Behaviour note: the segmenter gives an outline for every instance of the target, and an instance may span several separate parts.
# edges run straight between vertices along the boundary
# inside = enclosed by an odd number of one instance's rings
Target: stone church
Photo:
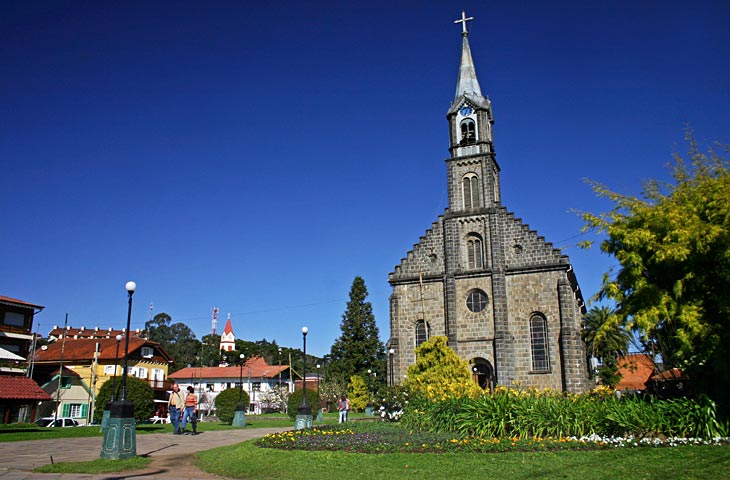
[[[547,388],[579,393],[591,388],[580,330],[580,322],[585,306],[569,259],[503,205],[500,192],[500,168],[495,156],[492,130],[494,122],[490,99],[482,94],[469,46],[466,15],[462,15],[462,52],[454,100],[447,112],[451,155],[446,160],[448,207],[388,276],[393,290],[390,301],[390,335],[388,346],[394,384],[402,383],[408,367],[415,362],[415,348],[433,335],[447,336],[449,346],[470,363],[474,380],[484,388],[496,385]]]

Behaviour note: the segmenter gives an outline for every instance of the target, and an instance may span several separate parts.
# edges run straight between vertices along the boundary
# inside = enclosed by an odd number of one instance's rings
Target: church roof
[[[224,329],[224,334],[233,334],[230,318],[228,318]]]
[[[454,100],[449,110],[448,114],[454,113],[460,108],[464,101],[468,101],[476,107],[481,107],[485,108],[489,107],[489,100],[483,96],[476,73],[474,62],[472,57],[468,40],[468,32],[464,31],[462,34],[462,52]]]

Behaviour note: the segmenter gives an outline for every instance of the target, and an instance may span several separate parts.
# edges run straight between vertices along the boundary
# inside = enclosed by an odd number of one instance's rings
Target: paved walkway
[[[95,437],[9,442],[0,443],[0,480],[144,480],[170,479],[185,480],[201,479],[210,480],[225,478],[203,473],[193,463],[193,453],[221,446],[232,445],[270,433],[284,431],[292,428],[247,429],[211,431],[203,432],[198,435],[144,434],[137,435],[136,442],[137,455],[151,457],[152,461],[146,469],[121,473],[91,475],[87,474],[47,474],[33,473],[32,469],[52,462],[73,462],[94,460],[100,458],[102,437]]]

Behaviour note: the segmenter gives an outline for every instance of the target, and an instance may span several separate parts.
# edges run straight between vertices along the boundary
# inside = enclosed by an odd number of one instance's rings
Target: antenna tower
[[[212,310],[212,334],[215,335],[216,333],[217,318],[219,310],[216,306]]]

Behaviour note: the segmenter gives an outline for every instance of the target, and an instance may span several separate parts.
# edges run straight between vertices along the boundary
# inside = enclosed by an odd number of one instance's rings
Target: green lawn
[[[593,451],[517,452],[490,454],[449,453],[439,454],[368,454],[320,451],[287,451],[257,448],[252,440],[235,446],[219,448],[197,454],[198,464],[204,471],[229,477],[253,480],[315,478],[319,480],[366,479],[371,480],[401,478],[470,479],[500,478],[561,479],[657,479],[730,479],[730,446],[692,446],[667,448],[621,448]],[[227,458],[223,464],[220,458]]]
[[[55,473],[60,474],[67,473],[90,474],[97,474],[112,473],[143,469],[151,463],[152,459],[148,457],[137,456],[132,458],[116,460],[101,459],[85,462],[59,462],[52,464],[48,464],[34,469],[34,472],[45,473]]]
[[[0,442],[31,440],[102,436],[99,426],[67,428],[41,428],[31,424],[9,424],[0,426]],[[261,415],[247,415],[246,428],[265,428],[294,427],[294,421],[284,414],[265,414]],[[137,424],[136,429],[137,434],[160,433],[172,433],[172,424]],[[237,428],[229,425],[215,422],[199,422],[197,429],[202,432]],[[337,413],[329,413],[324,415],[321,424],[334,424],[338,421]],[[373,419],[360,413],[350,416],[354,420]],[[315,425],[320,425],[315,419]]]
[[[32,440],[103,436],[99,426],[56,428],[41,428],[31,424],[11,424],[9,425],[0,425],[0,442],[5,442],[27,440]],[[284,417],[274,418],[261,418],[247,417],[247,428],[261,428],[285,426],[293,426],[293,422]],[[172,424],[137,424],[136,429],[137,434],[162,433],[172,433]],[[200,432],[231,429],[237,428],[225,424],[210,422],[200,422],[197,427]],[[188,426],[188,431],[192,427]]]

